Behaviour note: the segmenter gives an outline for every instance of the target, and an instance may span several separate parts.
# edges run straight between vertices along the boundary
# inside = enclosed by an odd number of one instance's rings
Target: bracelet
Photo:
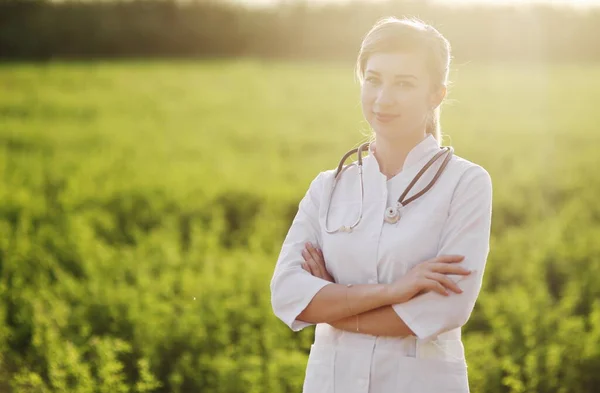
[[[353,284],[348,284],[346,285],[348,289],[347,291],[346,289],[346,301],[347,307],[351,315],[354,314],[349,305],[348,298],[348,292],[349,288],[353,286]],[[359,317],[357,313],[356,315],[356,332],[360,332],[359,329]]]
[[[351,309],[349,305],[348,296],[348,295],[349,288],[353,286],[353,284],[347,284],[346,286],[348,289],[346,291],[346,302],[348,310],[350,313],[350,315],[354,314]]]

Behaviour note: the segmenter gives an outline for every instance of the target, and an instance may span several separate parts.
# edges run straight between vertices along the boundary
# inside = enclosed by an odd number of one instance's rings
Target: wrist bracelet
[[[346,287],[347,287],[346,294],[346,302],[348,310],[350,313],[350,315],[353,315],[352,309],[350,307],[348,299],[348,294],[349,288],[353,286],[353,284],[347,284]]]
[[[353,286],[353,284],[347,284],[346,287],[348,288],[346,291],[346,301],[347,307],[351,315],[354,314],[354,313],[350,307],[349,304],[348,299],[348,295],[349,288]],[[359,317],[357,313],[356,315],[356,332],[360,332],[359,329]]]

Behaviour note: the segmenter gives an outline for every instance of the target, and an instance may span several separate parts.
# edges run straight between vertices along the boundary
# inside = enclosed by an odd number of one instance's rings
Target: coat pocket
[[[334,393],[334,372],[335,348],[332,346],[320,344],[313,344],[311,347],[306,369],[302,393]]]
[[[395,392],[410,393],[469,393],[467,366],[464,361],[451,361],[435,359],[407,357],[401,357],[399,364],[399,369],[397,374],[396,387]]]

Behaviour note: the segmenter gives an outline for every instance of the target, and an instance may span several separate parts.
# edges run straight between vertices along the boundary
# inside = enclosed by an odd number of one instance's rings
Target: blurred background
[[[362,116],[354,65],[362,37],[380,16],[414,16],[434,25],[451,41],[454,57],[448,99],[442,108],[443,144],[455,146],[456,153],[487,168],[494,182],[492,244],[482,291],[469,323],[463,329],[473,393],[568,393],[600,391],[600,130],[600,1],[591,1],[227,1],[101,0],[73,1],[0,0],[0,392],[146,392],[285,393],[300,392],[314,327],[294,334],[271,313],[269,283],[282,242],[310,181],[321,171],[335,167],[343,153],[367,139],[370,131]]]

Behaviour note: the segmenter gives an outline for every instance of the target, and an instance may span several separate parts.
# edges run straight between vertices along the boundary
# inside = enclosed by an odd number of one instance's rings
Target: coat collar
[[[435,137],[431,134],[427,134],[427,136],[414,147],[410,151],[405,160],[402,171],[398,173],[395,177],[405,173],[411,169],[411,168],[427,159],[427,160],[434,156],[440,150],[441,146]],[[387,180],[385,175],[380,171],[379,164],[373,153],[373,143],[369,145],[369,155],[364,159],[366,168],[367,171],[379,174],[382,178]]]

